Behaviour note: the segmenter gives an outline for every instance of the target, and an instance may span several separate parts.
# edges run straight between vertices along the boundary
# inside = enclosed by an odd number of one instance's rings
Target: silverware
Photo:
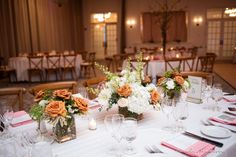
[[[218,147],[223,147],[223,143],[221,143],[217,141],[212,140],[198,135],[191,133],[186,131],[186,132],[183,133],[184,135],[195,138],[195,139],[199,139],[200,140],[214,145]]]
[[[153,145],[149,146],[146,146],[145,149],[150,153],[163,153],[157,146]]]

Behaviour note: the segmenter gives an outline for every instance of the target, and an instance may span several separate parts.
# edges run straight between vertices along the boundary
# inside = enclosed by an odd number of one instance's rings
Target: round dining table
[[[112,138],[110,133],[106,129],[104,122],[104,117],[109,114],[117,113],[117,107],[113,107],[110,111],[99,111],[96,107],[90,110],[87,116],[81,116],[76,117],[76,131],[77,135],[76,139],[69,141],[60,144],[56,142],[51,142],[51,148],[53,153],[53,157],[108,157],[112,156],[108,151],[111,144],[115,142]],[[172,149],[165,147],[160,143],[183,133],[172,132],[164,130],[163,127],[168,123],[167,118],[161,109],[158,111],[154,110],[150,110],[144,113],[142,120],[138,121],[137,138],[132,142],[137,151],[137,153],[131,156],[136,157],[152,157],[156,156],[175,157],[181,157],[185,155]],[[182,121],[183,125],[187,131],[199,136],[222,143],[224,147],[216,147],[213,151],[206,155],[208,157],[230,157],[235,156],[236,152],[236,131],[230,131],[230,136],[226,138],[216,138],[205,135],[201,132],[202,128],[208,127],[203,121],[212,116],[216,115],[221,114],[229,108],[227,107],[236,107],[232,102],[228,102],[223,99],[219,103],[220,111],[215,111],[208,109],[209,105],[214,105],[215,102],[213,100],[208,102],[204,100],[202,104],[195,104],[190,102],[186,102],[188,106],[188,118]],[[13,134],[16,133],[35,130],[37,128],[37,124],[38,123],[34,122],[29,124],[16,127],[9,128]],[[146,146],[154,145],[160,149],[164,153],[151,153],[147,151]],[[97,124],[97,129],[93,130],[89,130],[89,119],[94,118]],[[128,142],[122,138],[120,148],[126,148]],[[50,125],[46,123],[47,128],[50,133]],[[129,157],[129,155],[124,154],[120,155],[124,157]],[[236,128],[236,126],[232,126]]]

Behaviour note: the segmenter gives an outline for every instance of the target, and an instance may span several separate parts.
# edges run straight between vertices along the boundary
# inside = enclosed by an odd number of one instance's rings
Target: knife
[[[183,134],[188,136],[191,137],[195,138],[200,140],[214,145],[218,147],[223,147],[223,143],[221,143],[217,141],[212,140],[198,135],[185,131]]]

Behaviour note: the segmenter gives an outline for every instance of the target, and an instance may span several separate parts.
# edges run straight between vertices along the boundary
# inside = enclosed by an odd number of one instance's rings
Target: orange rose
[[[144,78],[145,79],[141,82],[145,84],[152,82],[151,81],[150,77],[146,75]]]
[[[157,85],[161,85],[166,78],[164,77],[162,77],[158,79]]]
[[[183,76],[177,71],[176,70],[173,74],[173,76]]]
[[[44,96],[44,92],[41,90],[39,91],[38,91],[34,99],[35,102],[39,102],[43,97]]]
[[[58,116],[62,116],[65,117],[67,112],[67,111],[65,107],[65,103],[61,101],[52,101],[46,106],[45,111],[45,113],[49,115],[50,117],[54,118]]]
[[[153,104],[155,104],[160,100],[160,96],[158,92],[156,90],[152,90],[150,94],[151,94],[151,100]]]
[[[58,96],[58,97],[66,99],[70,99],[70,98],[72,94],[72,93],[65,89],[61,89],[63,90],[55,90],[53,93],[54,96]]]
[[[117,89],[117,93],[121,96],[127,97],[131,95],[132,91],[130,86],[127,84],[125,84],[125,85]]]
[[[179,85],[183,85],[185,80],[184,79],[182,76],[175,76],[174,79]]]
[[[75,102],[75,106],[78,107],[79,110],[82,110],[83,113],[88,111],[88,106],[87,101],[81,98],[76,98],[75,96],[74,100]]]

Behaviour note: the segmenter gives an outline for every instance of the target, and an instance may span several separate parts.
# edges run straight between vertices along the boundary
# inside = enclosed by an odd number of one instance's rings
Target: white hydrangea
[[[174,79],[168,79],[166,83],[167,87],[166,88],[170,90],[170,89],[174,89],[175,85],[174,81],[172,80]]]
[[[111,97],[112,92],[113,93],[111,89],[112,88],[106,88],[104,89],[99,93],[98,98],[99,99],[97,99],[100,104],[106,107],[110,106],[109,105],[109,102],[108,102]]]
[[[43,107],[49,103],[49,101],[45,100],[41,100],[39,103],[39,105]]]

